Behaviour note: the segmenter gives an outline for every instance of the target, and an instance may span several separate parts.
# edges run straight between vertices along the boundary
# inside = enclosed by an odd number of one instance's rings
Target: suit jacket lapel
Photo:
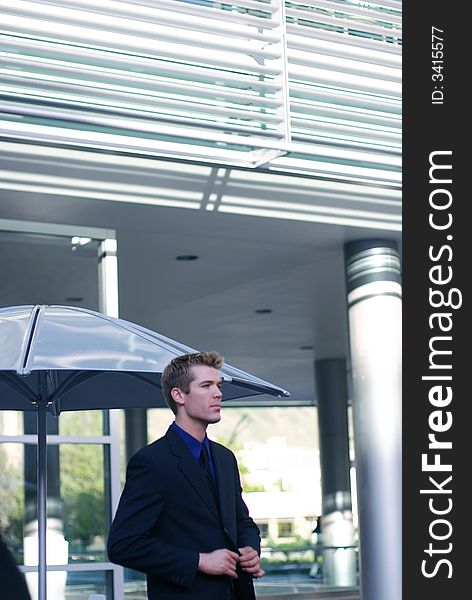
[[[230,511],[230,508],[234,502],[234,475],[231,469],[217,445],[210,441],[213,462],[217,483],[219,499],[219,511],[224,530],[236,548],[237,545],[234,528]]]
[[[219,519],[218,511],[210,490],[202,472],[188,448],[178,434],[170,428],[166,434],[170,447],[172,453],[176,456],[178,467],[197,493],[215,516]]]

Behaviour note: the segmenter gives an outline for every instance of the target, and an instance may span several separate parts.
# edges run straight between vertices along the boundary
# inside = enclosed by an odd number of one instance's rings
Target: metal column
[[[317,396],[322,484],[322,504],[321,539],[323,551],[323,580],[325,584],[336,586],[354,586],[357,582],[357,573],[350,487],[347,400],[346,361],[342,358],[334,358],[315,361],[315,379]]]
[[[401,438],[401,306],[400,259],[395,243],[384,240],[368,240],[346,244],[345,251],[348,310],[353,392],[353,418],[360,535],[360,569],[361,597],[365,600],[400,600],[402,596],[402,465]]]

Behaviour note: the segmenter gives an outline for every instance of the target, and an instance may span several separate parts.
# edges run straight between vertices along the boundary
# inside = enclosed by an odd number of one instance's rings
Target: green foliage
[[[218,437],[217,441],[231,450],[237,456],[239,471],[241,477],[243,489],[246,491],[263,491],[263,485],[261,490],[257,489],[249,489],[252,487],[246,484],[245,475],[249,474],[249,469],[242,458],[241,453],[243,446],[238,439],[238,434],[244,425],[249,421],[250,417],[248,413],[243,413],[236,423],[228,438]],[[251,486],[255,488],[260,486]]]
[[[104,459],[102,446],[93,444],[68,444],[60,446],[61,496],[63,505],[64,525],[64,533],[66,538],[73,546],[77,545],[84,548],[91,544],[96,536],[104,536],[105,532],[104,513]],[[78,413],[68,413],[64,419],[61,415],[60,431],[62,435],[76,435],[83,433],[90,435],[100,435],[102,416],[100,411],[86,411]]]
[[[10,462],[5,448],[0,443],[0,525],[3,539],[12,550],[17,551],[21,549],[23,544],[23,527],[24,493],[23,471]]]
[[[64,525],[65,538],[72,542],[77,542],[84,547],[92,543],[94,536],[104,536],[104,469],[103,448],[98,445],[74,445],[61,446],[61,494],[63,503]]]
[[[248,493],[255,492],[264,492],[266,487],[262,484],[250,484],[244,481],[244,478],[243,480],[243,487],[244,491]]]
[[[64,533],[66,538],[72,545],[84,548],[92,543],[95,537],[105,535],[104,468],[103,446],[93,444],[65,444],[60,446],[61,496],[64,519]],[[13,551],[20,552],[23,544],[24,496],[24,482],[23,459],[8,452],[8,445],[0,444],[0,525],[2,536]],[[101,424],[101,415],[98,410],[71,414],[61,424],[61,434],[66,435],[76,435],[82,432],[98,434]]]
[[[295,533],[291,537],[291,542],[273,543],[268,544],[271,548],[282,551],[290,551],[297,550],[300,548],[312,547],[313,545],[311,539],[304,538],[300,535]]]
[[[268,539],[266,548],[270,548],[271,553],[262,557],[261,562],[265,566],[296,565],[305,566],[313,562],[315,555],[314,549],[311,540],[304,538],[298,534],[294,534],[290,542],[277,543],[271,538]]]

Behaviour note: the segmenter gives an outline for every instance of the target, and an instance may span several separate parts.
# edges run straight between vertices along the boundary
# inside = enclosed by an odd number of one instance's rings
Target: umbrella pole
[[[38,458],[37,464],[38,474],[37,480],[38,482],[38,540],[39,550],[38,554],[39,558],[38,565],[38,592],[39,600],[46,600],[46,575],[47,571],[46,564],[46,539],[47,517],[47,481],[46,458],[46,411],[47,403],[39,401],[38,406],[37,422],[38,438],[37,452]]]

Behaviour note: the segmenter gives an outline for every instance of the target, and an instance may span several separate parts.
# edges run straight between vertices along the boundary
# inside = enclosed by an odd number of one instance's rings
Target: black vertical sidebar
[[[471,106],[466,106],[470,79],[470,23],[465,13],[465,5],[451,0],[447,2],[406,0],[403,4],[403,217],[403,373],[403,600],[418,599],[439,600],[472,597],[472,564],[469,557],[472,544],[472,519],[470,483],[472,476],[472,429],[468,417],[471,395],[465,375],[472,370],[469,358],[472,334],[466,280],[472,249],[472,219],[468,216],[472,198],[465,179],[472,171],[470,162]]]

